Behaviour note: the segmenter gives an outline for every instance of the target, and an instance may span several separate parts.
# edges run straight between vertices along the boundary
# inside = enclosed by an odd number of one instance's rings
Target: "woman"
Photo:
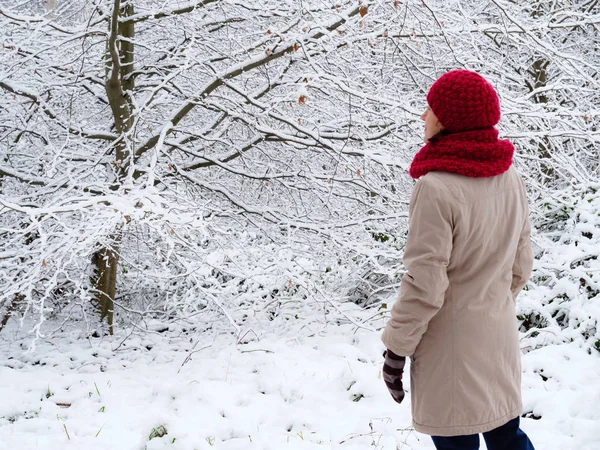
[[[403,260],[407,272],[402,279],[400,295],[381,338],[388,349],[384,366],[384,379],[394,399],[399,402],[403,400],[402,377],[405,357],[411,356],[411,389],[413,424],[416,430],[432,436],[437,449],[475,450],[479,448],[479,433],[483,433],[489,450],[533,450],[533,445],[519,427],[519,418],[522,411],[520,352],[514,299],[530,277],[533,261],[525,184],[512,166],[513,146],[509,141],[499,139],[495,126],[500,118],[499,100],[493,87],[481,76],[471,71],[457,70],[445,74],[433,84],[427,96],[428,108],[421,117],[425,122],[425,145],[416,155],[410,169],[411,176],[418,179],[412,195],[409,214],[409,230]]]

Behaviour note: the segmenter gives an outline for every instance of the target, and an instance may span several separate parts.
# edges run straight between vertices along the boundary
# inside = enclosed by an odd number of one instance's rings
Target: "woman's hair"
[[[446,129],[443,129],[435,135],[429,138],[429,142],[434,141],[442,137],[452,134],[453,133]]]

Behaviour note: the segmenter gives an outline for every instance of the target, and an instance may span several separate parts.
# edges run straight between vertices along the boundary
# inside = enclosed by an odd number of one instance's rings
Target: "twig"
[[[199,340],[197,341],[196,342],[192,348],[192,349],[189,354],[185,359],[179,369],[177,373],[180,373],[184,365],[190,361],[192,357],[192,355],[206,349],[210,347],[214,344],[216,337],[216,335],[213,336],[213,341],[212,343],[201,348],[197,350],[194,350],[197,345],[199,342]]]
[[[67,424],[63,424],[64,430],[67,436],[68,440],[72,440],[71,439],[68,432],[66,425]]]
[[[241,344],[246,335],[250,334],[248,333],[252,333],[256,336],[257,340],[261,340],[260,339],[257,333],[251,328],[250,328],[242,335],[237,340],[237,344]]]
[[[239,352],[241,353],[245,353],[260,352],[273,353],[271,354],[276,353],[270,350],[262,349],[257,349],[253,350],[243,350]]]

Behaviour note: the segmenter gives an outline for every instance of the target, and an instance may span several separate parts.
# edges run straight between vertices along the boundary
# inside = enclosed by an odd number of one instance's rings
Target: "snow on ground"
[[[0,336],[0,449],[100,449],[137,450],[169,449],[228,450],[257,449],[422,450],[434,448],[429,437],[415,432],[410,423],[410,394],[401,406],[391,400],[381,379],[382,348],[377,331],[358,330],[351,324],[337,326],[330,323],[308,332],[306,327],[270,334],[265,332],[252,342],[237,346],[232,335],[192,334],[183,336],[180,331],[129,337],[123,344],[123,337],[87,339],[70,332],[39,343],[34,353],[26,352],[31,340],[11,331]],[[600,450],[600,354],[589,355],[573,344],[545,348],[528,353],[523,357],[525,410],[542,419],[522,419],[522,426],[539,450]],[[192,357],[184,364],[193,349]]]

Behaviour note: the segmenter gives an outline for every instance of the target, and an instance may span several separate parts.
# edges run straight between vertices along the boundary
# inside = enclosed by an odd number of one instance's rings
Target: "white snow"
[[[234,336],[220,333],[215,337],[212,332],[184,334],[175,327],[163,334],[133,335],[123,343],[123,336],[89,340],[74,333],[64,333],[38,343],[34,353],[27,352],[30,340],[13,329],[5,330],[0,340],[0,449],[132,449],[220,449],[224,450],[267,449],[434,449],[431,439],[412,430],[410,419],[410,393],[402,405],[394,404],[381,379],[382,349],[378,332],[357,329],[351,324],[336,326],[321,321],[320,325],[292,324],[276,333],[259,333],[259,338],[247,344],[236,344]],[[523,356],[523,388],[525,409],[542,419],[522,419],[522,426],[539,450],[598,450],[600,444],[600,354],[591,354],[574,344],[547,346],[527,353]],[[167,435],[149,440],[152,431],[164,426]],[[183,365],[191,350],[195,351],[189,361]]]

